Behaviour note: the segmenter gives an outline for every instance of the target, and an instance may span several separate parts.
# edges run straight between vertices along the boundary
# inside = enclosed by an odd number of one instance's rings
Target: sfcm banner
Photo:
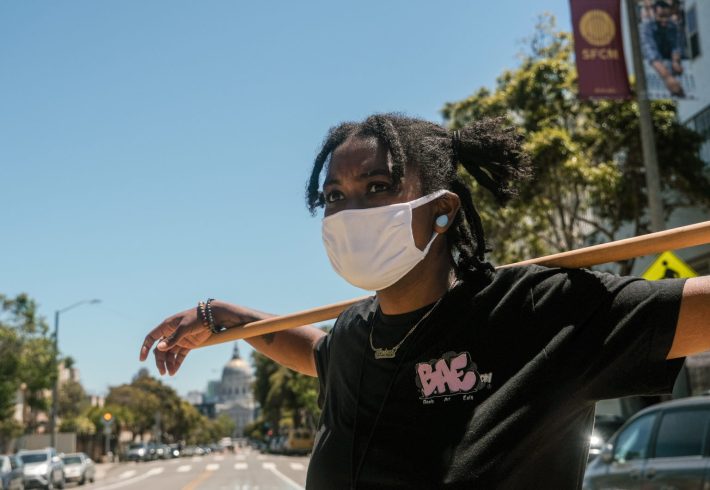
[[[570,0],[574,35],[574,39],[580,98],[605,99],[626,99],[631,95],[624,54],[621,26],[620,0]]]

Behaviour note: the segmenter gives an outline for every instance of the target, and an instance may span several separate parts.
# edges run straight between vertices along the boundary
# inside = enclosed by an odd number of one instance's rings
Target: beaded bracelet
[[[205,309],[205,314],[208,326],[210,330],[214,333],[218,333],[226,329],[220,325],[216,325],[211,306],[211,302],[215,300],[212,298],[210,298],[206,301],[204,311]]]
[[[200,320],[205,328],[212,330],[211,326],[208,319],[206,312],[206,305],[204,301],[199,301],[197,307],[197,315]]]

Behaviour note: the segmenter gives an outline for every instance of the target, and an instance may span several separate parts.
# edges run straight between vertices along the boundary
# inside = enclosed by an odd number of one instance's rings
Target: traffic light
[[[105,412],[102,417],[105,424],[108,424],[112,422],[113,418],[112,414],[109,412]]]

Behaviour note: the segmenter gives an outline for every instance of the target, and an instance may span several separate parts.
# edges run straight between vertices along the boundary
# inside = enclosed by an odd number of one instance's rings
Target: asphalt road
[[[243,449],[235,454],[231,453],[181,458],[170,460],[141,463],[125,463],[114,465],[102,471],[97,471],[97,481],[86,486],[87,490],[169,490],[303,490],[305,486],[306,472],[309,458],[272,455],[264,455],[249,449]]]

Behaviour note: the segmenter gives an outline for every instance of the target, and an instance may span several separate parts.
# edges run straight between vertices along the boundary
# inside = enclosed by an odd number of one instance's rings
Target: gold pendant
[[[390,359],[395,358],[396,354],[396,349],[389,349],[377,348],[375,351],[374,356],[375,354],[375,359]]]

